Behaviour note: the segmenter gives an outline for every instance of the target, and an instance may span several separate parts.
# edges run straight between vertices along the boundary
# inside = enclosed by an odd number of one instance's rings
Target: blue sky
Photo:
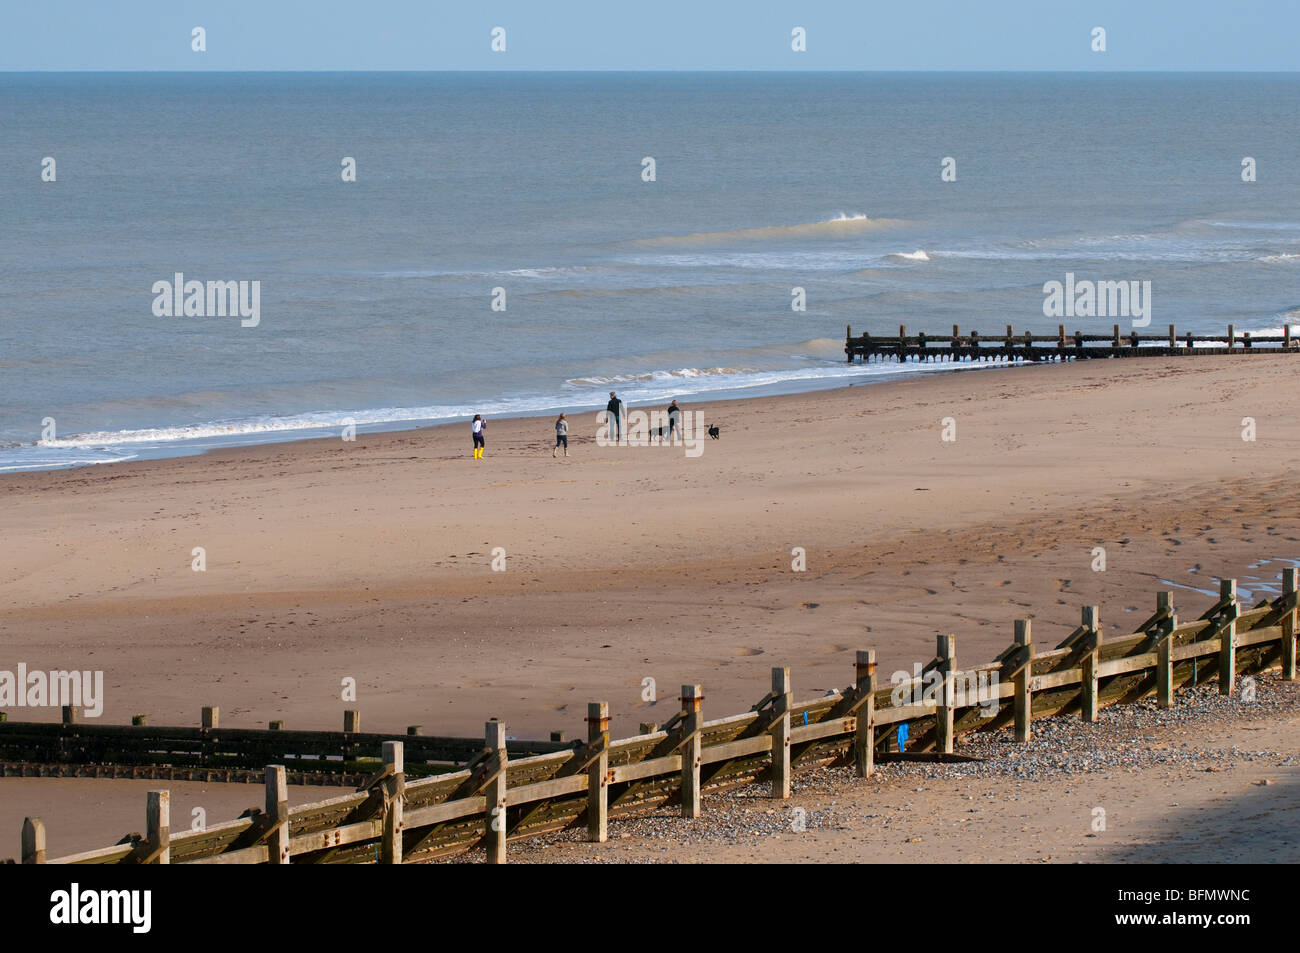
[[[521,0],[517,2],[422,0],[49,0],[37,3],[5,0],[0,17],[0,70],[717,70],[1294,70],[1299,66],[1300,0],[1089,0],[889,0],[770,2],[766,0]],[[191,51],[191,29],[199,25],[207,31],[207,52]],[[491,29],[505,27],[507,51],[490,51]],[[1090,50],[1093,27],[1107,30],[1107,52]],[[791,29],[807,30],[807,52],[791,51]]]

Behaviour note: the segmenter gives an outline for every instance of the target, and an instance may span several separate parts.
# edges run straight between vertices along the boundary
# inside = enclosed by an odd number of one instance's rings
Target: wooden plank
[[[170,864],[170,795],[168,790],[155,790],[147,792],[146,824],[147,834],[147,863]]]
[[[1026,655],[1025,663],[1014,676],[1013,686],[1014,696],[1014,736],[1017,743],[1028,743],[1032,736],[1031,724],[1032,718],[1032,695],[1031,678],[1034,655],[1031,624],[1030,619],[1019,619],[1014,622],[1014,645]]]
[[[257,821],[251,817],[243,817],[235,820],[217,823],[196,831],[189,830],[171,834],[170,847],[174,864],[222,852],[239,840],[246,840],[256,834]]]
[[[1095,671],[1098,679],[1135,672],[1139,672],[1151,669],[1158,664],[1157,654],[1153,651],[1097,663]]]
[[[83,852],[47,860],[51,864],[112,864],[121,863],[134,854],[134,844],[122,844]]]
[[[485,749],[494,752],[500,764],[500,770],[487,786],[484,797],[485,811],[485,837],[487,854],[486,862],[490,864],[505,864],[508,832],[507,797],[507,755],[504,723],[493,719],[485,724]]]
[[[1219,661],[1219,695],[1230,696],[1235,689],[1236,671],[1236,654],[1237,620],[1240,610],[1235,579],[1223,579],[1220,588],[1220,601],[1227,603],[1225,615],[1229,621],[1220,637],[1221,643]]]
[[[1097,722],[1099,709],[1098,698],[1099,676],[1097,669],[1100,659],[1100,648],[1102,636],[1098,606],[1086,606],[1083,611],[1083,623],[1086,633],[1080,643],[1083,654],[1081,660],[1081,717],[1084,722]]]
[[[381,837],[383,832],[383,822],[381,817],[374,817],[328,830],[293,836],[290,840],[290,855],[296,856],[355,843],[372,841]]]
[[[882,725],[913,721],[936,713],[938,705],[931,703],[921,703],[912,705],[901,706],[896,708],[891,707],[877,710],[877,724]]]
[[[609,707],[606,701],[588,704],[588,745],[599,748],[601,753],[589,767],[586,777],[587,801],[588,841],[602,843],[608,840],[608,827],[609,723]]]
[[[1235,643],[1238,652],[1244,648],[1276,642],[1282,643],[1283,623],[1277,625],[1256,627],[1243,632],[1238,626]]]
[[[184,865],[209,864],[225,865],[230,864],[260,864],[275,863],[271,858],[273,851],[268,844],[257,844],[248,847],[184,861]]]
[[[400,741],[384,742],[383,751],[386,775],[382,783],[383,803],[381,825],[380,864],[401,864],[403,860],[403,816],[405,785],[404,744]]]
[[[1299,595],[1297,591],[1297,570],[1293,568],[1285,568],[1282,573],[1283,589],[1281,604],[1285,611],[1282,621],[1280,638],[1281,642],[1280,670],[1283,680],[1293,681],[1297,680],[1297,636],[1298,632],[1297,617]],[[1289,338],[1290,327],[1287,324],[1288,348],[1290,344]]]
[[[290,863],[290,844],[289,821],[290,815],[288,802],[286,773],[284,766],[272,765],[265,768],[265,791],[264,808],[268,823],[265,839],[266,863],[277,865],[284,865]]]
[[[630,764],[617,766],[610,769],[610,784],[618,784],[663,776],[680,774],[682,759],[680,755],[671,755]],[[705,749],[706,753],[711,749]]]
[[[1171,616],[1171,624],[1168,631],[1163,634],[1157,644],[1157,704],[1159,708],[1166,709],[1173,707],[1174,686],[1172,657],[1171,652],[1173,642],[1173,630],[1176,626],[1176,616]]]
[[[1079,684],[1083,676],[1080,668],[1074,667],[1034,676],[1031,679],[1031,690],[1036,693],[1052,689],[1065,687]]]
[[[46,864],[46,832],[44,823],[41,819],[28,817],[24,821],[21,834],[21,863],[26,865]]]
[[[407,808],[404,812],[404,823],[407,830],[439,824],[484,814],[483,800],[475,796],[450,800],[417,808]],[[522,787],[515,790],[526,792],[528,788]]]
[[[803,744],[821,739],[855,734],[860,719],[855,717],[845,717],[828,719],[808,725],[800,725],[792,727],[790,731],[790,744]]]
[[[702,726],[701,708],[703,697],[702,685],[682,685],[681,706],[681,717],[684,742],[681,748],[681,813],[683,817],[696,818],[702,814],[700,779],[702,744],[701,730]]]
[[[939,690],[940,700],[935,712],[935,744],[940,753],[949,754],[953,753],[954,743],[954,719],[955,709],[954,686],[954,674],[956,662],[955,636],[948,634],[936,636],[936,654],[940,661],[939,667],[942,679]]]
[[[587,773],[577,773],[530,784],[507,788],[507,806],[516,806],[581,793],[588,791],[589,777]]]
[[[772,706],[774,722],[770,730],[771,742],[771,798],[784,800],[789,798],[791,782],[791,723],[790,712],[793,702],[789,669],[785,667],[773,667],[771,671],[771,690],[773,694]]]
[[[875,699],[876,685],[876,650],[857,651],[856,660],[856,698],[862,701],[857,713],[857,723],[853,747],[856,776],[864,778],[874,774],[874,760],[876,713]]]

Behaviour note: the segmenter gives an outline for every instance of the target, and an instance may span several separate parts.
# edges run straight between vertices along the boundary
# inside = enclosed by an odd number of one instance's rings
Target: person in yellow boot
[[[475,459],[482,459],[484,454],[485,446],[484,431],[486,422],[481,417],[481,415],[477,414],[473,417],[472,428],[472,433],[474,450],[473,455]]]

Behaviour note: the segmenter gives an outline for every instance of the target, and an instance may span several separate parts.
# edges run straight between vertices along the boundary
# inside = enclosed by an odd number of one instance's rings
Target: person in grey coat
[[[565,458],[568,456],[568,424],[565,413],[561,413],[558,418],[555,424],[556,440],[555,448],[553,450],[553,458],[557,456],[558,450],[563,445]]]

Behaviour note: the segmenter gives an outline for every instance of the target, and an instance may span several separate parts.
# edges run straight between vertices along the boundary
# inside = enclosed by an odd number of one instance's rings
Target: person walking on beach
[[[564,456],[568,457],[568,424],[565,413],[561,413],[558,418],[555,424],[556,438],[555,448],[553,448],[553,458],[557,456],[558,449],[562,446],[564,447]]]
[[[614,430],[615,434],[614,442],[616,445],[622,441],[622,425],[624,406],[623,402],[617,398],[616,392],[610,392],[610,399],[607,405],[607,410],[611,428]]]
[[[473,448],[474,446],[473,455],[475,459],[482,459],[484,454],[485,446],[484,431],[486,422],[481,417],[481,415],[476,414],[473,419],[472,426]]]
[[[681,424],[681,411],[676,401],[674,399],[667,410],[669,428],[667,438],[670,444],[675,433],[681,438],[682,437]]]

